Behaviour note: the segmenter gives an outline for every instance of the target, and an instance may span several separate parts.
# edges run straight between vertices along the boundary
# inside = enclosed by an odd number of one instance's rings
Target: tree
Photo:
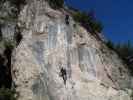
[[[64,4],[64,0],[47,0],[50,6],[54,9],[56,9],[63,8]]]
[[[119,43],[120,44],[115,44],[111,41],[109,41],[106,43],[108,47],[112,49],[116,52],[118,53],[116,54],[118,54],[120,58],[123,58],[121,59],[125,62],[123,63],[126,63],[129,70],[131,74],[132,76],[133,74],[133,62],[129,61],[132,59],[128,59],[132,56],[133,56],[133,46],[132,46],[130,41],[128,41],[128,42],[123,44]]]
[[[112,41],[108,40],[110,41],[107,41],[106,45],[111,49],[114,49],[114,45]]]
[[[102,24],[98,21],[96,19],[91,13],[88,13],[79,11],[74,13],[73,14],[73,19],[77,22],[82,23],[80,24],[84,27],[90,32],[94,33],[99,32],[100,33],[101,32],[103,28]]]

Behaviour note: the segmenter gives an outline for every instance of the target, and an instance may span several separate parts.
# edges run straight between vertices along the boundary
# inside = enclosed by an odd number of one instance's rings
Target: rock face
[[[124,64],[114,51],[107,48],[105,44],[90,33],[86,31],[83,27],[75,23],[71,17],[70,17],[69,21],[69,25],[66,25],[65,18],[67,13],[64,9],[59,10],[55,10],[51,9],[47,3],[43,0],[29,0],[27,4],[21,12],[19,19],[20,20],[19,25],[23,30],[22,35],[23,33],[23,38],[21,42],[18,47],[14,50],[12,60],[12,73],[14,86],[15,86],[18,93],[18,100],[131,100],[129,91],[124,91],[121,89],[130,88],[131,84],[131,77],[129,73]]]
[[[16,18],[16,16],[17,8],[16,8],[12,5],[11,4],[9,1],[5,1],[4,3],[4,0],[1,0],[0,3],[0,40],[3,36],[3,38],[7,38],[13,40],[13,38],[15,31],[15,27],[17,23]]]

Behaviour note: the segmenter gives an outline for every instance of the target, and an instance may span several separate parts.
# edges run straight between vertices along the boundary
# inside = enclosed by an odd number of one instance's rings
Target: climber
[[[20,43],[23,37],[21,33],[20,28],[17,24],[15,27],[15,33],[14,38],[16,41],[17,45]]]
[[[66,15],[65,20],[66,24],[69,25],[69,15]]]
[[[60,72],[60,76],[63,78],[64,82],[64,84],[66,84],[67,76],[66,69],[62,68],[61,68]]]

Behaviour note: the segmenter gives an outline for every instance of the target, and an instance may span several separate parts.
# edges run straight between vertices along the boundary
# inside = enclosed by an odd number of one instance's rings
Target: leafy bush
[[[7,88],[0,88],[0,100],[17,100],[15,96],[15,91],[13,90],[11,90]]]
[[[118,52],[119,52],[121,56],[126,57],[133,55],[133,48],[130,42],[126,43],[122,45],[121,44],[117,45],[117,48],[116,48]]]
[[[3,39],[5,48],[11,49],[12,50],[15,46],[16,45],[14,41],[12,40],[5,39],[4,41]]]
[[[93,32],[101,32],[103,28],[102,24],[100,22],[96,21],[91,21],[90,24],[90,26]]]
[[[74,20],[82,24],[82,26],[84,26],[88,31],[96,33],[94,32],[101,32],[103,27],[101,23],[96,20],[95,17],[88,13],[87,15],[87,13],[78,11],[78,12],[73,13],[73,16]]]
[[[130,42],[129,40],[127,43],[123,44],[115,44],[111,41],[109,41],[106,43],[108,47],[115,50],[121,57],[125,59],[126,58],[129,56],[133,55],[133,47]]]
[[[128,43],[122,44],[114,44],[114,43],[110,41],[106,44],[109,46],[111,45],[109,45],[110,43],[112,45],[111,49],[112,48],[120,55],[121,55],[122,58],[127,58],[129,56],[133,55],[133,47],[130,42],[130,40]]]
[[[110,41],[107,41],[106,45],[111,49],[115,49],[114,44],[113,42],[109,40]]]
[[[57,9],[62,8],[64,4],[64,0],[47,0],[49,4],[52,8]]]

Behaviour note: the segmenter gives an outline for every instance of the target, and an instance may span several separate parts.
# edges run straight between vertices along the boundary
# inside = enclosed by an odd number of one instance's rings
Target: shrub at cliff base
[[[15,96],[15,91],[13,90],[11,90],[7,88],[2,87],[4,88],[0,88],[0,100],[17,100]]]

